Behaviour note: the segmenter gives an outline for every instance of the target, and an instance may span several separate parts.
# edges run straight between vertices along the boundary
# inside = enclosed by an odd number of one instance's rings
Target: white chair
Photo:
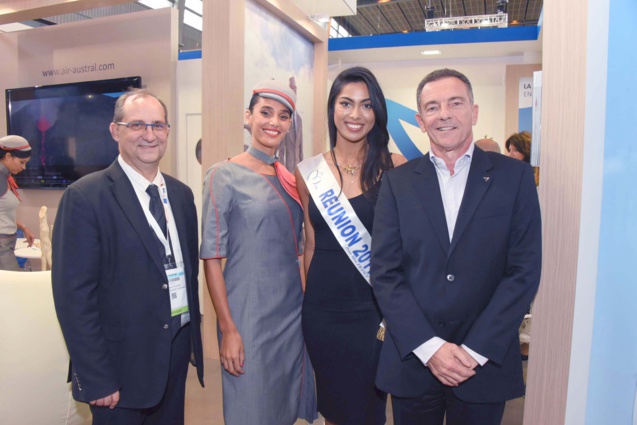
[[[50,271],[32,272],[22,272],[0,271],[0,347],[0,386],[2,393],[0,400],[0,420],[2,424],[21,425],[82,425],[91,423],[91,415],[87,404],[75,402],[72,398],[70,384],[66,383],[69,357],[55,313],[52,295]]]

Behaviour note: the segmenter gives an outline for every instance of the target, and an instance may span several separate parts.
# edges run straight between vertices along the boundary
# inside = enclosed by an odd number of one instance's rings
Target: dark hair
[[[4,158],[8,152],[9,153],[10,153],[12,157],[20,158],[22,159],[29,158],[33,155],[31,150],[27,151],[15,150],[7,150],[0,148],[0,159]]]
[[[124,117],[124,105],[127,99],[131,97],[142,97],[140,98],[150,97],[156,99],[160,103],[163,108],[164,112],[164,119],[166,123],[168,123],[167,108],[163,101],[147,90],[138,88],[130,88],[117,99],[114,110],[114,115],[113,122],[121,122]]]
[[[389,137],[387,126],[388,120],[386,102],[381,88],[376,78],[368,69],[361,67],[353,67],[343,71],[337,76],[332,85],[329,93],[327,106],[329,138],[332,158],[337,167],[342,188],[343,180],[342,175],[333,150],[337,143],[337,131],[334,119],[334,114],[336,99],[347,84],[361,82],[365,84],[369,92],[372,108],[375,118],[375,124],[367,136],[367,142],[365,148],[365,156],[361,167],[360,182],[362,191],[367,199],[375,201],[379,191],[378,183],[383,171],[394,167],[388,147]]]
[[[264,98],[258,94],[253,94],[249,103],[248,109],[252,115],[254,107],[259,100],[260,98]],[[292,114],[295,112],[286,107],[286,108],[289,112],[291,116]]]
[[[453,77],[458,79],[464,83],[466,87],[468,92],[471,105],[473,105],[474,101],[473,93],[471,84],[468,78],[463,74],[457,71],[452,69],[445,68],[443,69],[435,70],[424,77],[417,87],[417,108],[420,113],[420,100],[422,91],[425,85],[431,82],[437,81],[442,79],[447,78]]]
[[[506,141],[505,146],[508,152],[510,151],[510,147],[512,144],[514,148],[524,156],[523,161],[530,164],[531,142],[531,134],[525,130],[521,132],[512,134]]]

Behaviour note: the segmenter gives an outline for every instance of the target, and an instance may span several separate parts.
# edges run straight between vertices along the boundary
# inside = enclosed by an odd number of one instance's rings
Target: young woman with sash
[[[213,166],[207,171],[204,184],[201,257],[204,261],[204,271],[218,321],[218,335],[222,368],[223,405],[225,423],[229,425],[261,424],[268,425],[291,425],[299,418],[312,422],[317,416],[313,374],[305,348],[301,327],[301,308],[303,296],[299,258],[303,212],[292,174],[276,161],[275,150],[289,129],[295,106],[295,94],[288,86],[272,80],[265,80],[255,87],[245,118],[251,128],[252,140],[248,151]],[[227,259],[223,270],[222,259]]]
[[[375,388],[374,382],[381,343],[377,336],[382,317],[369,283],[369,265],[374,207],[382,174],[386,170],[405,162],[405,158],[388,151],[387,113],[384,95],[374,75],[366,68],[356,67],[342,71],[333,82],[328,99],[328,122],[331,150],[299,163],[296,173],[299,192],[305,211],[305,236],[304,265],[307,275],[306,293],[303,305],[303,332],[316,375],[318,406],[328,425],[378,425],[385,424],[386,395]]]

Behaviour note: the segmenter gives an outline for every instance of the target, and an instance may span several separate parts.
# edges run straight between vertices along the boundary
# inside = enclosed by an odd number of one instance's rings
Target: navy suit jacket
[[[457,397],[468,402],[498,402],[521,396],[524,392],[519,344],[518,328],[538,288],[541,268],[541,217],[532,168],[526,163],[495,153],[487,153],[475,148],[452,240],[449,237],[436,170],[428,154],[389,171],[384,175],[376,207],[373,231],[371,274],[376,297],[387,322],[387,333],[381,352],[377,381],[378,388],[400,397],[421,397],[436,378],[411,351],[435,336],[459,345],[463,344],[489,359],[485,366],[476,368],[476,375],[453,389]]]
[[[53,233],[53,260],[52,271],[53,293],[57,313],[70,356],[73,395],[76,400],[87,402],[121,391],[118,407],[145,408],[159,404],[165,389],[169,371],[172,338],[170,301],[160,248],[150,227],[130,181],[116,160],[109,168],[86,176],[67,188],[60,202]],[[179,237],[185,268],[192,335],[192,345],[200,381],[203,386],[203,363],[198,292],[198,238],[196,213],[192,191],[178,180],[164,174],[167,189]]]

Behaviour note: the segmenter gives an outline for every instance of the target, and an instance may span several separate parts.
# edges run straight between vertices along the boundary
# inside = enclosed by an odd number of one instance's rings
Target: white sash
[[[299,170],[318,209],[342,248],[357,269],[370,285],[371,236],[356,214],[347,198],[342,191],[337,181],[324,158],[322,153],[298,163]]]

